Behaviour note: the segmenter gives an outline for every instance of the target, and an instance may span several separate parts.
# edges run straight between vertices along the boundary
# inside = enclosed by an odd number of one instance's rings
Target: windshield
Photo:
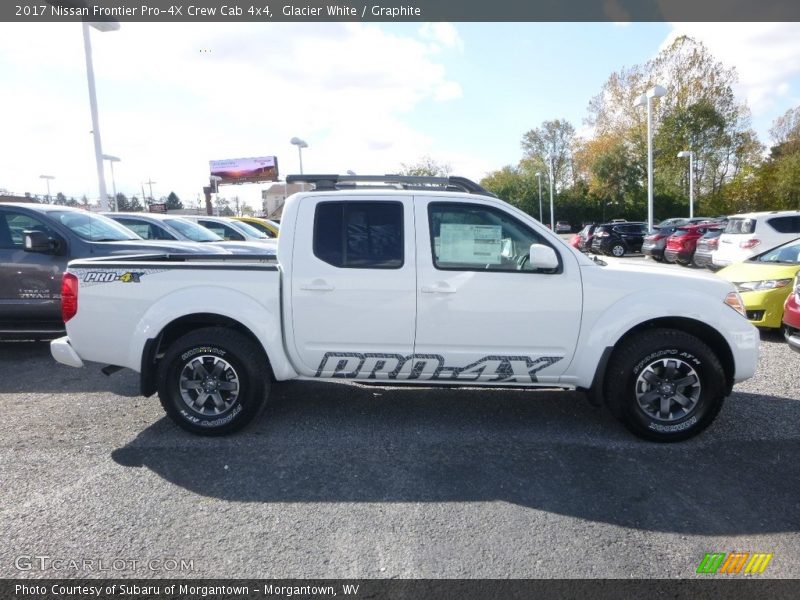
[[[89,212],[77,211],[49,211],[49,216],[66,226],[83,240],[96,242],[103,241],[125,241],[142,239],[130,230],[106,217]]]
[[[169,225],[188,238],[193,241],[202,242],[214,242],[224,240],[220,236],[200,225],[187,220],[175,218],[176,219],[166,219],[165,223]]]
[[[751,260],[755,262],[766,263],[800,264],[800,239],[797,239],[752,258]]]
[[[253,238],[265,239],[269,239],[267,235],[248,224],[240,221],[235,221],[231,220],[226,223],[244,234],[248,237]]]

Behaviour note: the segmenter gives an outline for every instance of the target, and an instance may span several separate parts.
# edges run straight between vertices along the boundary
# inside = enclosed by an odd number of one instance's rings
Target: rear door
[[[287,334],[287,344],[303,375],[321,377],[387,379],[395,378],[413,349],[416,309],[415,239],[412,202],[410,198],[371,196],[346,197],[338,196],[305,197],[298,209],[291,271],[288,275],[291,297],[287,320],[291,327]]]
[[[567,367],[573,355],[580,327],[582,304],[582,283],[576,258],[560,244],[555,245],[517,217],[490,203],[418,197],[416,201],[417,256],[418,274],[417,299],[418,313],[416,331],[414,377],[420,379],[495,382],[499,384],[555,382]],[[532,271],[527,257],[532,243],[551,245],[559,256],[560,268],[546,272]]]

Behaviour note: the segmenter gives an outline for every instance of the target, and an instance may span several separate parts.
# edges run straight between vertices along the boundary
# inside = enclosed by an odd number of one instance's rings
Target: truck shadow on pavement
[[[650,444],[633,438],[604,411],[591,408],[579,394],[567,392],[541,393],[514,391],[387,389],[297,382],[277,386],[263,418],[240,434],[223,438],[200,438],[183,432],[164,417],[111,455],[116,464],[132,468],[146,467],[170,483],[204,496],[238,502],[505,502],[577,518],[644,530],[705,535],[738,535],[800,530],[800,435],[800,402],[786,398],[738,393],[729,398],[718,421],[699,438],[673,445]]]

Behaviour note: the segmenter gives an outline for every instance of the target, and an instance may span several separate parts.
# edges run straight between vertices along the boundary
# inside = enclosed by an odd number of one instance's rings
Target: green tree
[[[171,191],[167,198],[166,203],[166,210],[180,210],[184,208],[184,207],[178,196],[176,195],[174,191]]]

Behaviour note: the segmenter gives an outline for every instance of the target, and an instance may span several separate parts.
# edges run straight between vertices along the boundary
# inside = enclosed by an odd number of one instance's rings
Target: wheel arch
[[[604,394],[606,370],[615,353],[621,349],[627,340],[638,333],[652,329],[667,328],[685,332],[696,337],[708,345],[717,356],[724,370],[726,395],[731,393],[734,382],[735,364],[733,352],[729,344],[718,330],[703,322],[692,318],[671,316],[654,318],[642,322],[632,327],[620,336],[613,345],[606,348],[598,364],[589,393],[589,398],[593,404],[600,404]]]
[[[215,313],[207,312],[186,315],[176,318],[165,325],[157,335],[147,340],[144,346],[141,359],[140,382],[140,391],[141,395],[148,397],[156,393],[158,365],[160,358],[173,342],[189,332],[206,327],[224,327],[236,331],[251,340],[263,353],[265,360],[270,361],[269,353],[257,336],[245,325],[231,317]]]

